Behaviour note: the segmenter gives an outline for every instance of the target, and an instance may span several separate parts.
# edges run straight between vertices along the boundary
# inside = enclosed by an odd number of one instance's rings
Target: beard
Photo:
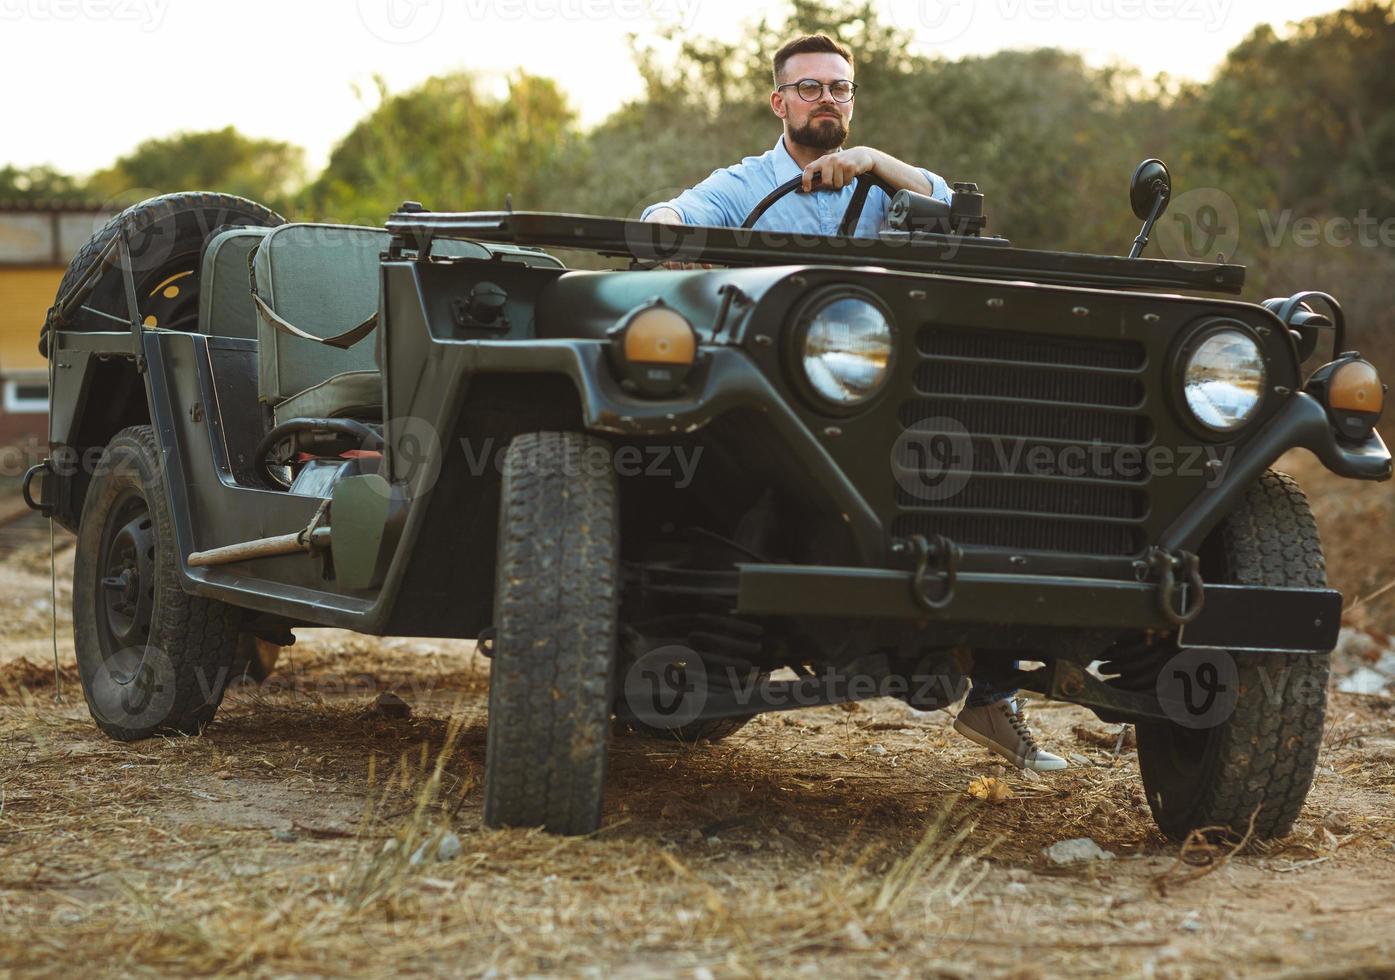
[[[842,146],[848,136],[848,129],[841,116],[818,114],[810,117],[803,126],[790,129],[790,138],[797,143],[821,151],[832,151]]]

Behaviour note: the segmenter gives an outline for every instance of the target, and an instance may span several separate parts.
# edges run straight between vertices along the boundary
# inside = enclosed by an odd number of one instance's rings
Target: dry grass
[[[267,687],[236,689],[205,737],[114,744],[90,724],[73,671],[65,580],[71,549],[60,554],[59,611],[64,701],[55,703],[46,614],[34,604],[48,593],[46,554],[0,565],[0,589],[10,606],[0,636],[0,975],[123,974],[306,976],[361,974],[676,976],[932,975],[1211,976],[1389,969],[1386,911],[1395,906],[1395,701],[1333,694],[1316,785],[1293,836],[1246,847],[1179,848],[1157,836],[1142,794],[1132,739],[1073,706],[1038,705],[1032,719],[1048,745],[1073,759],[1065,773],[1036,779],[1003,768],[953,732],[944,713],[921,715],[891,701],[766,716],[721,745],[685,746],[627,738],[615,741],[603,828],[584,840],[480,826],[487,671],[467,645],[368,638],[311,630]],[[1310,491],[1329,554],[1332,580],[1350,596],[1371,594],[1395,575],[1395,524],[1390,487],[1334,480],[1300,454],[1284,461]],[[1119,859],[1066,869],[1048,865],[1042,847],[1075,836],[1090,836]],[[1347,614],[1366,628],[1392,631],[1395,588]],[[395,690],[415,708],[411,718],[389,718],[367,710],[380,690]],[[969,796],[971,780],[998,778],[1013,794],[990,806]],[[447,832],[459,836],[461,855],[438,862],[434,850]]]
[[[1052,779],[999,771],[987,754],[956,737],[943,714],[922,716],[892,702],[764,717],[727,744],[689,747],[625,738],[616,742],[604,827],[585,840],[481,828],[477,817],[483,757],[484,671],[479,659],[447,644],[425,644],[415,691],[403,682],[411,647],[325,632],[297,646],[291,684],[235,691],[205,737],[116,744],[95,733],[71,684],[64,704],[53,704],[51,674],[0,698],[0,749],[11,762],[0,774],[0,973],[48,974],[100,963],[104,972],[305,975],[360,973],[677,975],[766,976],[899,972],[912,975],[1265,972],[1317,962],[1370,965],[1386,956],[1356,913],[1322,919],[1329,931],[1315,942],[1294,942],[1291,911],[1275,895],[1295,883],[1328,908],[1395,901],[1388,802],[1395,757],[1387,736],[1395,708],[1338,695],[1318,789],[1297,834],[1283,845],[1245,851],[1160,895],[1152,882],[1180,853],[1158,837],[1145,813],[1131,752],[1114,757],[1115,731],[1071,707],[1040,705],[1033,718],[1053,746],[1089,760]],[[1121,859],[1077,868],[1049,868],[1040,848],[1070,836],[1091,836]],[[395,687],[415,706],[413,717],[395,720],[367,711],[374,690]],[[1007,781],[1015,795],[991,807],[968,797],[969,780],[986,775]],[[433,858],[443,833],[458,834],[464,849],[453,861]]]

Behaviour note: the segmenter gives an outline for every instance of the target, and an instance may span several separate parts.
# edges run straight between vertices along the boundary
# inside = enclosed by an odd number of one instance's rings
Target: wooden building
[[[15,445],[33,438],[46,444],[48,386],[46,361],[37,348],[39,332],[70,259],[111,216],[98,204],[76,201],[48,201],[24,202],[0,200],[0,446]]]

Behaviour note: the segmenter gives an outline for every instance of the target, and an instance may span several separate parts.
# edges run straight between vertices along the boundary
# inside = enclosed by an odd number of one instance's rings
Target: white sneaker
[[[959,713],[954,723],[954,729],[972,741],[1002,755],[1018,767],[1038,771],[1053,771],[1067,768],[1067,761],[1041,748],[1037,743],[1014,699],[1008,698],[983,707],[965,707]]]

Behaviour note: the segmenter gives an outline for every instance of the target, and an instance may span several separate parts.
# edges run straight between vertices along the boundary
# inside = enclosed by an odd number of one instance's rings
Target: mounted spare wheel
[[[59,286],[55,305],[41,331],[38,350],[47,357],[49,330],[120,330],[119,324],[77,308],[64,315],[58,306],[82,283],[107,245],[123,232],[127,238],[139,313],[146,326],[189,331],[197,330],[200,259],[206,239],[221,227],[238,225],[275,226],[286,223],[284,217],[257,203],[237,196],[206,192],[184,192],[154,197],[127,208],[109,220],[73,258]],[[128,311],[123,280],[115,261],[82,304],[127,321]]]
[[[490,826],[531,826],[562,834],[587,834],[599,828],[618,630],[619,556],[616,476],[608,443],[576,432],[540,432],[516,436],[507,450],[502,477],[494,615],[495,635],[491,667],[486,758],[484,821]]]

